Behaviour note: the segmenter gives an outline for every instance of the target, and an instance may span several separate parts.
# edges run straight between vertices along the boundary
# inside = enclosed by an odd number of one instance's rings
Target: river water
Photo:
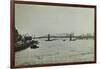
[[[28,48],[26,49],[15,53],[15,64],[16,66],[20,65],[24,65],[39,64],[43,64],[56,63],[60,63],[75,62],[79,62],[90,61],[94,61],[94,41],[92,40],[83,40],[69,41],[70,40],[63,41],[60,39],[61,40],[48,41],[44,41],[47,39],[38,39],[39,43],[40,42],[38,46],[40,47],[36,49],[35,49]]]

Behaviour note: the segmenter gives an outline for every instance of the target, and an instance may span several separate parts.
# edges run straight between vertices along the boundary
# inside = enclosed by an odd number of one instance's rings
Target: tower
[[[48,34],[48,41],[50,41],[50,34]]]

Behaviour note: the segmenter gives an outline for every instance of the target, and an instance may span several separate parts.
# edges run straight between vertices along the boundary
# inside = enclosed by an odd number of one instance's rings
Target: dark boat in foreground
[[[16,43],[15,51],[18,52],[16,51],[20,51],[28,48],[29,47],[33,48],[31,49],[35,48],[33,49],[38,48],[39,48],[36,44],[40,43],[38,41],[30,40],[32,41],[28,41],[24,43]]]
[[[30,48],[32,49],[39,48],[39,46],[35,45],[31,45]]]

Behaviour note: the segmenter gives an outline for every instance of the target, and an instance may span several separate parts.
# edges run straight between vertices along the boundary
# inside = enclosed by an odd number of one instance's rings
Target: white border
[[[11,69],[9,68],[10,66],[10,0],[0,0],[0,69]],[[98,35],[97,40],[97,64],[91,64],[77,65],[69,65],[59,66],[45,67],[39,67],[35,69],[99,69],[100,61],[100,53],[99,55],[100,49],[100,41],[99,43],[100,39],[100,35],[99,37],[100,33],[99,31],[100,29],[100,0],[29,0],[32,1],[37,1],[50,2],[63,3],[80,4],[97,5],[97,37]]]

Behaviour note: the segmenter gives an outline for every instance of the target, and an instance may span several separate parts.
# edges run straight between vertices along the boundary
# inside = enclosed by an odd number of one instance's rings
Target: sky
[[[51,34],[58,33],[58,34],[70,32],[81,33],[93,33],[94,31],[94,8],[86,8],[68,7],[54,6],[40,5],[36,5],[20,4],[16,4],[15,7],[15,26],[18,30],[20,34],[26,34],[26,33],[30,34],[34,34],[38,36],[46,35],[47,34]]]

